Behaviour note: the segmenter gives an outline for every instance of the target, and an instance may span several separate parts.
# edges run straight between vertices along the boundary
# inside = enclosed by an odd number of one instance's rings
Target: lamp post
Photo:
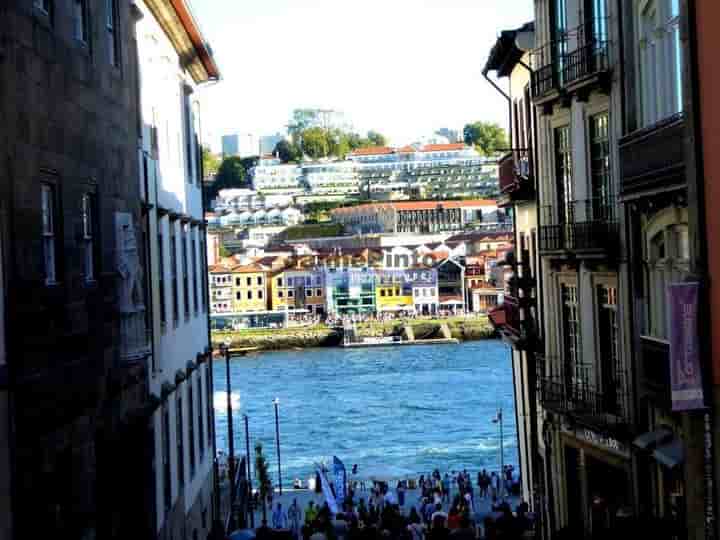
[[[247,506],[249,514],[251,528],[254,528],[254,509],[251,504],[252,494],[251,468],[250,461],[251,458],[250,453],[249,428],[249,420],[247,414],[243,415],[245,426],[246,447],[247,477]]]
[[[226,387],[228,426],[228,446],[229,452],[228,463],[230,483],[230,498],[231,508],[235,501],[235,471],[236,467],[235,462],[234,435],[232,410],[231,387],[230,362],[230,355],[229,344],[220,345],[225,358],[226,368]]]
[[[278,471],[279,493],[282,497],[282,487],[281,468],[280,445],[279,420],[279,398],[276,397],[273,402],[275,411],[276,438],[277,459]]]
[[[503,432],[503,423],[502,408],[499,408],[496,417],[492,420],[494,424],[495,423],[499,424],[500,446],[500,492],[501,498],[505,490],[504,467],[504,455]]]

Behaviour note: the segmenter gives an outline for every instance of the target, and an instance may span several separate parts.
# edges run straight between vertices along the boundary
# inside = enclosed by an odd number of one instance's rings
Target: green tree
[[[496,154],[504,149],[508,148],[508,143],[506,131],[495,123],[478,121],[464,126],[463,133],[464,141],[466,144],[475,146],[480,153],[487,156]]]
[[[367,132],[367,139],[370,143],[369,146],[387,146],[387,138],[378,132],[372,131]]]
[[[302,131],[302,149],[303,153],[313,159],[317,159],[327,157],[330,152],[330,146],[328,140],[328,134],[323,128],[310,128]]]
[[[258,157],[251,157],[241,158],[236,156],[232,156],[223,159],[219,167],[214,181],[209,187],[206,193],[206,201],[208,205],[217,195],[220,190],[232,188],[244,188],[248,187],[249,177],[249,171],[257,162]]]
[[[276,154],[283,163],[298,162],[302,157],[302,151],[299,145],[294,142],[283,140],[278,142],[273,153]]]
[[[203,169],[205,176],[211,176],[217,174],[220,164],[220,160],[210,149],[206,147],[202,147]]]
[[[266,457],[264,456],[262,444],[258,442],[255,446],[255,475],[258,483],[258,487],[263,510],[263,520],[266,521],[267,519],[266,507],[268,494],[272,492],[272,481],[269,472],[269,466]]]
[[[329,150],[329,155],[335,156],[339,158],[344,158],[351,150],[348,134],[338,130],[331,131],[328,136]]]

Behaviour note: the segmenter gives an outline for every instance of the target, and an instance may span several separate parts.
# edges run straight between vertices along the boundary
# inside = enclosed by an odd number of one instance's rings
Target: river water
[[[333,348],[283,352],[265,352],[231,360],[231,372],[236,452],[244,455],[245,438],[242,414],[249,416],[251,451],[257,441],[262,442],[270,465],[273,482],[277,480],[274,398],[279,399],[282,478],[286,486],[295,477],[306,479],[313,473],[313,462],[330,461],[335,454],[349,467],[357,463],[360,470],[378,466],[407,469],[418,474],[431,472],[435,468],[445,471],[467,469],[474,472],[481,468],[499,470],[500,450],[499,424],[491,422],[500,406],[503,411],[503,462],[517,465],[517,446],[510,351],[501,341],[487,340],[459,344],[373,348],[348,350]],[[226,380],[224,362],[216,361],[214,371],[217,449],[227,449]]]

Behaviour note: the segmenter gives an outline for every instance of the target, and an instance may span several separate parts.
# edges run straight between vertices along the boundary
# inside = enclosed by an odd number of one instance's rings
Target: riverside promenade
[[[295,498],[303,511],[303,516],[311,499],[316,505],[322,505],[325,501],[323,494],[307,489],[288,489],[283,486],[283,493],[281,497],[276,487],[273,499],[273,508],[280,502],[285,513]],[[480,498],[476,495],[474,503],[475,511],[474,519],[481,526],[485,517],[492,514],[491,506],[492,502],[489,497],[484,499]],[[405,493],[405,504],[401,507],[403,515],[408,515],[413,505],[419,511],[421,504],[421,491],[417,489],[407,489]],[[359,490],[355,492],[355,498],[356,504],[362,497],[367,504],[370,494],[370,489],[363,491]],[[521,501],[519,497],[512,496],[504,498],[514,510]],[[262,519],[262,507],[255,510],[255,527],[260,526]],[[268,506],[267,515],[268,525],[272,527],[272,512]],[[458,492],[456,485],[451,491],[450,502]],[[448,512],[451,503],[443,502],[443,511]],[[397,501],[397,492],[393,489],[393,494]]]

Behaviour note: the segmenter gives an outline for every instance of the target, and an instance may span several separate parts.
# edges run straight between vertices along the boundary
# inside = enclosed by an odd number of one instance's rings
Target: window
[[[577,290],[577,285],[561,284],[563,342],[564,364],[564,375],[565,383],[569,383],[571,389],[585,388],[589,378],[589,373],[581,362],[580,339],[579,313]]]
[[[570,126],[566,125],[555,129],[555,159],[557,190],[559,219],[561,223],[573,222],[573,196],[572,165],[572,154]]]
[[[247,276],[246,281],[247,286],[251,286],[252,282],[252,278]]]
[[[288,298],[293,298],[294,296],[294,290],[288,290]]]
[[[195,140],[193,127],[194,121],[190,98],[191,94],[191,90],[187,86],[183,85],[181,89],[182,103],[183,111],[185,148],[186,162],[186,169],[187,181],[191,184],[193,183],[194,171],[193,161],[194,145]]]
[[[118,67],[120,66],[120,42],[118,32],[118,26],[119,14],[117,0],[106,0],[106,24],[108,44],[109,61],[111,65]]]
[[[205,402],[207,410],[206,411],[206,418],[208,419],[207,442],[210,448],[211,447],[213,434],[213,424],[209,420],[213,418],[212,409],[212,382],[210,370],[210,363],[208,362],[205,369],[206,393],[205,392],[206,398]]]
[[[34,0],[34,6],[43,13],[47,15],[52,15],[52,0]]]
[[[252,291],[248,290],[247,293],[247,299],[250,300],[253,298]]]
[[[318,297],[322,296],[322,289],[316,289],[316,296]]]
[[[163,474],[163,489],[165,512],[169,511],[172,503],[171,484],[170,444],[170,429],[169,408],[167,404],[163,407],[162,434],[162,452]]]
[[[258,296],[258,299],[263,299],[263,292],[262,290],[258,290],[257,292]]]
[[[385,289],[381,289],[380,291],[380,295],[381,297],[385,297],[386,295],[386,291]]]
[[[183,486],[185,481],[184,470],[184,445],[183,422],[182,397],[178,396],[176,403],[176,442],[177,458],[178,480],[179,486]]]
[[[680,15],[679,0],[645,0],[636,2],[638,13],[638,60],[641,120],[641,126],[648,126],[683,110],[682,81],[682,55],[679,24]]]
[[[158,220],[158,227],[157,239],[158,251],[158,279],[159,301],[160,319],[162,328],[164,328],[167,322],[165,288],[165,280],[164,245],[164,240],[162,232],[162,220]]]
[[[609,117],[607,111],[590,117],[589,121],[590,133],[590,144],[592,204],[593,220],[611,220],[614,216],[614,199],[610,174]]]
[[[94,212],[93,210],[94,202],[92,194],[85,194],[82,198],[81,204],[82,222],[83,266],[85,281],[90,282],[94,281]]]
[[[689,238],[685,210],[667,209],[654,216],[645,228],[644,257],[645,313],[643,334],[659,339],[668,339],[667,315],[667,290],[670,283],[683,281],[689,274]]]
[[[306,296],[308,297],[312,297],[313,295],[313,290],[311,289],[307,289]]]
[[[194,408],[192,376],[190,375],[187,382],[188,394],[188,432],[189,454],[189,458],[190,478],[194,477],[195,471],[195,444],[194,425],[195,417]]]
[[[262,286],[263,282],[263,278],[260,276],[258,276],[257,279],[257,284],[258,286]]]
[[[74,36],[77,40],[87,45],[89,41],[90,34],[89,29],[89,17],[87,0],[73,0],[73,14]]]
[[[191,228],[191,240],[190,244],[191,256],[192,281],[194,313],[197,315],[199,310],[199,302],[198,279],[197,252],[196,235],[197,231],[196,228]]]
[[[620,364],[617,311],[617,287],[603,284],[597,287],[598,329],[600,372],[600,380],[604,411],[618,414],[621,409],[620,397],[625,382],[621,379],[622,368]]]
[[[51,285],[56,283],[57,275],[56,244],[55,230],[56,220],[56,212],[55,189],[54,185],[43,183],[41,186],[42,228],[45,283]]]
[[[242,283],[240,276],[235,279],[235,283],[237,287],[240,287]]]
[[[202,372],[198,370],[196,379],[198,407],[197,408],[198,433],[199,453],[199,458],[201,462],[204,456],[205,447],[204,430],[203,413],[204,409],[203,404],[202,379]]]
[[[176,231],[177,225],[175,220],[169,220],[170,236],[170,273],[173,313],[173,320],[174,326],[178,326],[179,316],[178,278],[177,243]]]
[[[236,294],[236,300],[241,300],[242,298],[242,293],[239,291],[237,291]]]
[[[283,282],[282,278],[277,278],[276,282],[278,287],[282,287],[283,286]]]
[[[284,296],[284,294],[282,290],[278,291],[278,296],[279,298],[283,298]]]
[[[184,312],[185,320],[188,320],[190,316],[190,300],[189,287],[188,264],[188,233],[189,229],[187,225],[185,225],[182,231],[183,233],[181,239],[182,263],[183,298],[184,302]]]

